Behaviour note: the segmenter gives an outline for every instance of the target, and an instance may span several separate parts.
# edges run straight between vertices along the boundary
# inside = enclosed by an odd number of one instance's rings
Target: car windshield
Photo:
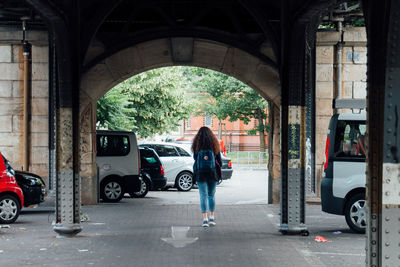
[[[13,174],[15,173],[13,169],[10,164],[10,163],[4,156],[3,154],[2,156],[3,160],[7,171]]]

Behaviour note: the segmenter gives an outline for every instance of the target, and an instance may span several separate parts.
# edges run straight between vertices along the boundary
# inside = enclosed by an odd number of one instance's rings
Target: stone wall
[[[317,37],[316,60],[316,162],[317,190],[317,195],[319,195],[319,185],[321,180],[325,158],[325,146],[330,117],[337,112],[351,112],[348,110],[342,110],[336,111],[332,109],[332,100],[341,96],[341,98],[366,98],[366,82],[367,60],[366,33],[364,28],[343,28],[343,35],[338,32],[318,32]],[[342,67],[340,87],[340,92],[336,92],[338,83],[337,78],[338,65],[337,58],[337,44],[343,37],[342,60]]]
[[[23,94],[24,90],[23,85],[23,62],[22,47],[20,39],[23,35],[20,31],[5,29],[0,29],[0,135],[0,150],[10,161],[15,169],[21,169],[23,162]],[[32,44],[32,86],[30,134],[30,162],[29,171],[36,173],[42,176],[48,185],[48,73],[48,56],[47,33],[41,32],[36,32],[31,34],[27,34],[27,38]]]

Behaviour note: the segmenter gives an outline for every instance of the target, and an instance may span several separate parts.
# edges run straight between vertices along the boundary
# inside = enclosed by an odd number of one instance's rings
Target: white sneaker
[[[206,220],[203,220],[202,228],[203,227],[209,227],[208,220],[204,219]]]
[[[215,226],[216,224],[215,220],[213,219],[215,218],[210,218],[209,221],[209,225],[211,226]]]

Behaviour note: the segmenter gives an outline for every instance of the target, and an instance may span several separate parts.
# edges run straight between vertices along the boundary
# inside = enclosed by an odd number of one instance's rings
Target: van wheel
[[[20,211],[20,206],[19,202],[14,196],[6,194],[7,195],[2,195],[0,198],[0,224],[5,224],[12,223],[16,221],[19,215]]]
[[[366,206],[365,193],[358,193],[350,198],[346,203],[345,208],[345,218],[348,225],[352,230],[358,233],[365,233],[366,225]]]
[[[146,196],[149,190],[150,186],[150,185],[147,181],[143,181],[142,179],[141,184],[140,191],[131,193],[129,193],[132,198],[142,198]]]
[[[116,179],[110,179],[103,183],[102,182],[101,193],[101,198],[106,202],[117,202],[121,200],[124,194],[123,186],[120,180]]]
[[[191,173],[187,172],[183,172],[179,174],[176,179],[176,186],[179,191],[190,191],[193,185],[193,176]]]

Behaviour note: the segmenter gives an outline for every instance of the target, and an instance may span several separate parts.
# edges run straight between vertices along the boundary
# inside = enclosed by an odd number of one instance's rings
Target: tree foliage
[[[228,118],[231,121],[241,120],[247,125],[253,118],[257,120],[257,126],[248,132],[252,134],[260,133],[260,147],[261,151],[265,151],[265,143],[264,134],[269,130],[266,124],[267,115],[266,111],[268,108],[268,102],[259,95],[256,91],[240,81],[230,76],[217,72],[201,68],[191,68],[184,71],[184,73],[192,83],[192,86],[199,91],[208,93],[211,97],[213,101],[203,105],[203,113],[211,113],[221,121]]]
[[[132,77],[116,86],[100,100],[98,106],[103,103],[109,94],[114,95],[119,95],[122,99],[126,97],[127,101],[119,101],[113,102],[116,106],[105,109],[98,109],[98,117],[99,125],[113,130],[116,129],[132,130],[142,137],[148,137],[157,134],[167,133],[174,130],[178,127],[181,120],[188,118],[192,110],[192,106],[185,96],[186,87],[188,83],[182,75],[181,67],[171,67],[169,68],[162,68],[148,71]],[[115,119],[102,120],[105,117],[110,117],[119,116],[118,112],[113,112],[115,109],[121,112],[126,117],[130,118],[129,123],[121,125],[115,124],[119,120]],[[111,112],[109,115],[103,114]]]
[[[130,109],[128,109],[129,101],[128,97],[122,93],[120,88],[114,88],[106,93],[97,103],[97,126],[104,129],[121,130],[126,130],[131,129],[132,125],[136,124],[135,118],[130,116],[129,117]]]

